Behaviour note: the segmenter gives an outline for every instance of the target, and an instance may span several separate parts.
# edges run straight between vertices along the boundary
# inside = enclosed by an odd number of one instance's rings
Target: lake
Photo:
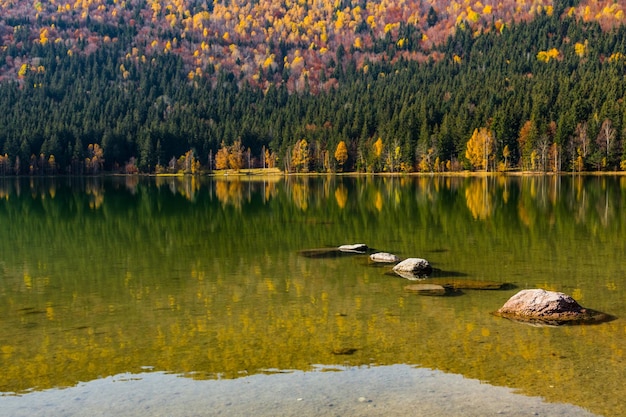
[[[626,318],[626,176],[461,177],[351,177],[216,178],[167,177],[39,178],[0,178],[0,394],[0,404],[52,389],[65,388],[120,375],[174,373],[183,381],[239,380],[250,376],[338,369],[415,366],[511,389],[521,395],[578,406],[595,414],[624,417]],[[366,255],[309,258],[300,251],[363,242],[371,248],[405,257],[425,257],[436,269],[436,277],[509,283],[504,290],[465,290],[448,297],[426,297],[404,290],[414,282],[391,275],[389,267],[373,266]],[[491,315],[510,297],[526,287],[566,292],[586,307],[615,316],[616,320],[596,325],[541,327],[522,324]]]

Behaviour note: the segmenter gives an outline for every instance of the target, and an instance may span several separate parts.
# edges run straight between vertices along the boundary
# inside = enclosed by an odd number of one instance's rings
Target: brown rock
[[[555,325],[589,322],[601,322],[612,318],[606,314],[583,308],[571,297],[563,293],[538,289],[529,289],[520,291],[509,299],[499,310],[494,313],[495,315],[519,321],[542,324]]]

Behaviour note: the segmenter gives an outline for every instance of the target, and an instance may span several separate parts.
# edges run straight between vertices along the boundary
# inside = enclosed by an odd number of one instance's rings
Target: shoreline
[[[47,179],[56,178],[102,178],[111,177],[134,178],[207,178],[260,179],[269,178],[273,179],[295,177],[383,177],[397,178],[418,177],[437,177],[446,178],[450,177],[473,178],[501,177],[626,177],[626,171],[584,171],[580,172],[562,171],[557,172],[513,171],[502,172],[496,171],[455,171],[433,172],[319,172],[300,173],[296,172],[286,172],[276,168],[258,169],[243,169],[239,171],[227,170],[196,173],[138,173],[104,172],[96,174],[82,174],[78,175],[66,174],[34,175],[0,175],[0,179],[28,179],[43,178]]]

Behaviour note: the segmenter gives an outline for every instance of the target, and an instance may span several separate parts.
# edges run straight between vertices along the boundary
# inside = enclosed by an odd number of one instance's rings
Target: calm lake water
[[[461,375],[551,401],[573,404],[607,416],[626,416],[626,366],[624,352],[626,345],[626,177],[560,177],[465,178],[457,177],[289,177],[253,181],[198,178],[88,178],[0,179],[0,393],[20,393],[63,387],[120,374],[156,371],[183,374],[194,379],[229,379],[284,370],[307,371],[320,366],[413,365]],[[366,255],[311,259],[298,254],[301,250],[359,243],[403,257],[424,257],[438,269],[437,276],[510,283],[508,290],[468,291],[453,297],[427,297],[407,292],[403,287],[414,282],[389,275],[388,268],[369,266]],[[535,328],[491,315],[511,296],[525,287],[567,292],[584,306],[616,316],[616,320],[596,325]]]

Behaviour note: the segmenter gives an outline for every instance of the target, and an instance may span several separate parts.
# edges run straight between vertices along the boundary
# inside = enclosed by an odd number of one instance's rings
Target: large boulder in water
[[[427,260],[420,258],[408,258],[394,266],[393,271],[397,274],[405,278],[410,279],[419,279],[424,278],[431,274],[433,270],[432,266],[430,264]]]
[[[495,314],[499,316],[519,321],[554,325],[578,323],[590,321],[605,321],[610,317],[605,314],[584,308],[571,297],[561,292],[548,291],[541,289],[527,289],[519,292],[510,298]]]

